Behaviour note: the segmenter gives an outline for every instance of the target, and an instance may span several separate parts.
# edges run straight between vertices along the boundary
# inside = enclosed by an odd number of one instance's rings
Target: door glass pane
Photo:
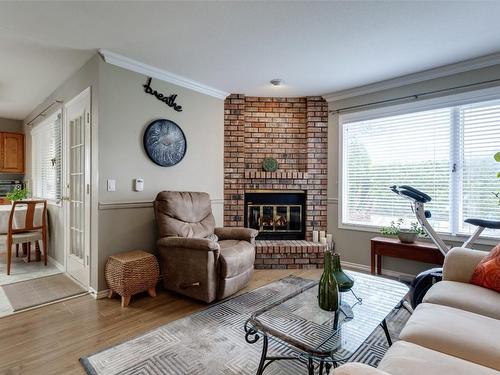
[[[75,256],[83,260],[84,248],[84,217],[85,213],[84,208],[84,194],[85,180],[84,182],[85,162],[84,131],[85,131],[83,114],[70,122],[70,151],[69,159],[70,173],[69,184],[70,212],[70,253]]]

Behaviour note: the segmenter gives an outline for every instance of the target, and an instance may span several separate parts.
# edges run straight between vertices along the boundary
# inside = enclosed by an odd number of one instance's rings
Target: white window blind
[[[500,164],[493,159],[493,155],[500,150],[500,101],[464,106],[460,108],[461,136],[461,154],[463,166],[462,170],[461,187],[459,215],[459,233],[470,233],[472,228],[462,222],[467,218],[478,218],[496,220],[500,220],[500,207],[492,193],[500,191],[500,179],[495,177],[500,168]],[[488,231],[484,234],[492,236],[500,236],[499,231]]]
[[[410,185],[430,195],[433,200],[425,206],[432,211],[431,225],[440,232],[456,234],[468,234],[473,228],[462,221],[468,217],[500,220],[500,208],[492,192],[500,191],[500,181],[496,176],[499,166],[492,157],[500,148],[500,101],[455,106],[358,121],[341,121],[343,150],[342,159],[342,194],[341,219],[343,225],[377,227],[388,225],[393,220],[403,217],[408,224],[416,219],[410,208],[409,202],[394,195],[388,188],[392,185]],[[485,231],[486,235],[499,236],[498,231]]]
[[[32,143],[32,177],[33,181],[32,192],[33,197],[55,201],[60,200],[61,196],[62,158],[62,146],[61,123],[62,116],[61,111],[59,111],[42,122],[31,131]]]

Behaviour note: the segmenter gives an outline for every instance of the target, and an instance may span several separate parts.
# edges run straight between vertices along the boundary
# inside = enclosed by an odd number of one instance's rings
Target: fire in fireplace
[[[256,239],[293,240],[291,239],[300,240],[305,238],[305,191],[293,191],[259,190],[245,192],[244,222],[246,227],[259,230],[259,235]]]

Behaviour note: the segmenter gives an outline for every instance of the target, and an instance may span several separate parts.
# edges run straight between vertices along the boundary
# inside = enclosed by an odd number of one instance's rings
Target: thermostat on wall
[[[134,181],[134,190],[138,192],[143,191],[144,189],[144,180],[141,178],[136,178]]]

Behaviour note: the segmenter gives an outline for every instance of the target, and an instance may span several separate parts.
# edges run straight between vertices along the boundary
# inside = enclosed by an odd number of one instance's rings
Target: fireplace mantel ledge
[[[308,179],[308,173],[300,171],[279,171],[275,172],[255,171],[245,171],[245,178],[250,179]]]

